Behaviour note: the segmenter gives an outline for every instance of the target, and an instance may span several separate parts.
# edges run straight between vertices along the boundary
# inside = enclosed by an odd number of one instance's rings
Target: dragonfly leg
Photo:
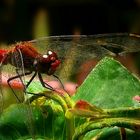
[[[38,95],[37,94],[29,92],[26,91],[26,90],[33,80],[37,74],[37,72],[35,72],[33,76],[31,78],[26,85],[25,93],[34,95]]]
[[[22,76],[31,74],[32,72],[28,72],[24,74],[20,74],[10,78],[7,80],[8,85],[14,94],[17,99],[19,102],[21,102],[19,98],[16,94],[10,83],[11,81],[15,80],[15,79],[20,78],[21,79]],[[23,82],[21,81],[23,85],[24,86]],[[24,88],[25,88],[25,87]]]
[[[32,73],[33,72],[31,72],[27,74],[26,73],[22,75],[21,76],[18,72],[18,70],[16,70],[18,75],[19,75],[20,81],[21,81],[23,86],[24,86],[24,89],[23,90],[26,95],[26,93],[29,94],[36,95],[36,94],[29,92],[26,91],[26,90],[36,75],[37,73],[36,71],[33,76],[31,78],[26,85],[24,83],[21,77],[25,75],[28,75]]]
[[[21,76],[18,72],[18,70],[16,70],[18,75],[19,75],[19,77],[24,87],[24,93],[27,94],[25,93],[29,94],[36,95],[36,94],[29,92],[26,91],[26,90],[33,80],[37,74],[37,72],[35,72],[33,76],[31,78],[25,86],[21,77],[23,76],[22,74]],[[26,72],[24,75],[27,75]],[[31,74],[33,72],[28,73]]]
[[[23,81],[22,78],[22,77],[26,75],[30,75],[32,72],[25,73],[23,74],[24,73],[20,74],[17,67],[16,70],[17,75],[21,82],[23,86],[25,92],[26,90],[26,86]]]
[[[26,88],[28,88],[28,87],[31,83],[37,74],[37,72],[35,72],[33,76],[31,78],[26,85]]]
[[[63,89],[66,93],[68,93],[65,89],[65,88],[62,82],[59,78],[58,76],[54,75],[53,75],[58,81],[61,85]]]
[[[43,87],[44,87],[50,90],[54,91],[53,87],[52,87],[48,84],[44,82],[42,77],[41,73],[38,73],[38,76],[41,83]]]

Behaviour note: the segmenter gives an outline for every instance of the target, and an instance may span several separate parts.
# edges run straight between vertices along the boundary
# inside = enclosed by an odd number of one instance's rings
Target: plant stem
[[[65,113],[66,121],[66,136],[67,140],[72,140],[72,139],[74,132],[75,129],[74,124],[74,117],[72,113],[68,111]]]
[[[55,93],[51,92],[48,92],[44,93],[40,93],[35,95],[30,98],[29,97],[29,102],[32,102],[38,98],[43,97],[43,96],[47,98],[51,99],[59,103],[62,108],[64,112],[66,112],[68,108],[66,103],[63,99],[62,97]],[[26,102],[28,102],[27,100]]]
[[[79,137],[86,134],[88,132],[92,130],[99,129],[101,129],[105,127],[111,127],[116,126],[120,127],[127,128],[131,129],[140,133],[140,120],[124,118],[105,118],[107,119],[103,119],[96,121],[91,121],[86,123],[82,125],[77,128],[76,129],[75,133],[72,140],[78,140]]]
[[[111,109],[107,109],[103,111],[107,114],[108,114],[108,117],[114,118],[119,117],[134,118],[138,118],[139,120],[140,114],[140,108],[138,107],[139,108],[130,107],[132,108],[128,107],[130,108],[126,107],[128,108],[123,108]]]

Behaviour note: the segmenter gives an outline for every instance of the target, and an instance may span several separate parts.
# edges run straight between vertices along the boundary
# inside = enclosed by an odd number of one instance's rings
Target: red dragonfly
[[[46,54],[43,55],[37,52],[37,51],[32,45],[30,42],[20,42],[22,43],[18,43],[10,50],[0,50],[0,62],[4,65],[10,64],[10,65],[14,66],[16,71],[17,75],[9,78],[7,81],[8,84],[17,98],[19,100],[17,95],[15,93],[10,83],[10,81],[11,81],[18,78],[23,82],[21,77],[26,75],[30,75],[32,72],[36,72],[34,74],[29,81],[26,86],[26,88],[28,87],[36,75],[38,74],[38,77],[43,87],[53,90],[53,89],[51,86],[44,82],[41,74],[43,74],[52,75],[58,79],[58,77],[54,75],[54,73],[59,65],[61,61],[59,60],[58,59],[57,55],[55,52],[48,50]],[[20,67],[24,67],[28,72],[22,73],[20,75],[19,70],[22,68]],[[17,62],[20,61],[22,62]]]
[[[108,55],[115,57],[115,56],[124,54],[129,53],[140,52],[140,37],[139,35],[123,33],[118,34],[110,34],[92,35],[88,36],[84,35],[56,36],[46,37],[35,40],[24,42],[18,43],[12,46],[13,48],[9,50],[1,49],[0,52],[0,68],[4,69],[10,66],[12,68],[16,70],[16,76],[10,76],[7,81],[8,85],[12,88],[10,84],[11,81],[19,78],[24,85],[24,81],[21,79],[26,75],[31,75],[34,71],[34,73],[29,80],[25,86],[25,90],[30,84],[37,75],[38,75],[39,80],[43,87],[48,88],[51,90],[55,90],[54,88],[44,81],[42,75],[44,74],[48,76],[53,77],[60,81],[59,78],[63,81],[66,81],[70,79],[75,79],[76,75],[79,71],[80,65],[90,60],[100,59]],[[18,99],[18,97],[14,91],[13,92]],[[12,71],[7,70],[8,73]]]
[[[6,81],[13,91],[10,82],[13,80],[19,78],[23,82],[21,77],[23,76],[32,74],[34,72],[33,76],[30,79],[25,87],[27,88],[35,77],[37,74],[39,79],[42,86],[52,90],[54,90],[50,85],[45,82],[42,77],[42,74],[51,75],[55,77],[63,85],[61,81],[54,73],[61,75],[60,79],[68,79],[77,73],[79,66],[84,62],[95,59],[99,59],[107,55],[115,56],[119,54],[119,55],[132,52],[136,52],[140,51],[140,46],[139,48],[140,41],[140,37],[139,35],[124,33],[120,33],[116,34],[110,34],[88,35],[76,35],[58,36],[54,36],[41,38],[37,40],[27,41],[18,43],[14,45],[12,49],[8,50],[0,49],[0,60],[1,66],[9,64],[14,67],[17,75],[11,77]],[[58,68],[61,62],[61,67],[59,70]],[[17,98],[18,98],[14,91],[13,92]]]

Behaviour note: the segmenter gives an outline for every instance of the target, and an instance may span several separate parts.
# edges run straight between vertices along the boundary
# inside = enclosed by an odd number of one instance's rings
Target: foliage
[[[133,75],[125,68],[118,62],[111,58],[106,57],[100,61],[97,66],[93,69],[84,82],[79,88],[74,96],[70,97],[67,93],[52,92],[44,90],[39,84],[33,84],[28,90],[31,92],[38,91],[39,93],[29,98],[25,103],[21,104],[16,104],[12,105],[3,111],[1,115],[0,122],[0,139],[4,140],[27,139],[48,140],[52,139],[69,140],[79,140],[77,139],[89,140],[93,138],[96,140],[106,140],[123,139],[125,136],[128,140],[137,139],[140,137],[140,110],[139,103],[133,100],[133,97],[139,94],[140,88],[140,82],[138,78]]]

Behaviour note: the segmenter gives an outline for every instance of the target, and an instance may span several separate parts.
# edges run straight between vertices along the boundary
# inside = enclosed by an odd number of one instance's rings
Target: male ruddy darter
[[[61,82],[59,79],[54,73],[61,62],[60,61],[58,58],[56,53],[50,50],[49,49],[45,55],[40,54],[37,51],[30,42],[20,42],[22,43],[18,43],[10,50],[0,50],[0,63],[4,65],[10,64],[16,68],[16,71],[17,75],[9,78],[7,81],[7,82],[9,86],[12,90],[17,99],[20,101],[13,89],[10,83],[13,80],[18,78],[21,80],[22,84],[23,82],[21,77],[26,75],[30,75],[33,72],[35,72],[31,78],[28,82],[27,85],[24,86],[24,84],[23,84],[24,88],[26,94],[26,91],[25,86],[27,88],[35,77],[37,75],[43,87],[47,88],[51,90],[54,90],[50,85],[45,82],[44,81],[41,74],[53,75],[56,78]],[[27,72],[23,73],[20,74],[19,71],[23,64],[24,68]],[[18,63],[18,61],[22,61],[24,63]],[[19,59],[23,58],[22,59],[22,60]]]
[[[51,75],[58,79],[62,85],[63,86],[62,82],[59,79],[60,78],[61,80],[71,76],[75,75],[81,65],[85,62],[91,60],[100,59],[106,56],[111,56],[122,55],[128,53],[139,52],[140,50],[139,46],[140,42],[140,37],[139,35],[124,33],[117,33],[119,34],[113,33],[115,34],[110,34],[88,35],[76,35],[56,36],[52,36],[26,42],[18,43],[14,45],[13,49],[9,50],[0,50],[0,61],[1,65],[5,65],[9,64],[14,66],[16,70],[17,75],[8,79],[8,84],[11,88],[13,90],[10,84],[11,81],[17,78],[21,79],[22,83],[22,79],[21,77],[25,75],[29,75],[33,72],[35,72],[31,78],[24,87],[25,87],[24,92],[30,84],[37,74],[43,87],[50,88],[48,89],[55,90],[51,86],[44,82],[43,77],[42,79],[42,74]],[[34,47],[38,47],[44,51],[49,50],[45,55],[43,55],[37,51]],[[57,69],[61,62],[61,69]],[[21,69],[25,69],[25,72],[20,72]],[[59,78],[54,74],[55,72],[58,76],[59,74]],[[72,66],[73,67],[67,67]]]

